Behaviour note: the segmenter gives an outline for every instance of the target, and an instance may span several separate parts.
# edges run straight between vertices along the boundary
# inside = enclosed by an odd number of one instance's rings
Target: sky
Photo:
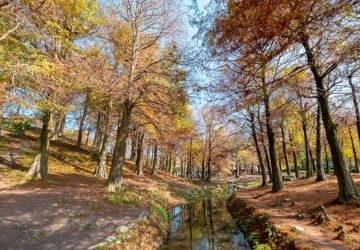
[[[209,0],[197,0],[197,3],[200,10],[202,10],[206,4],[207,4],[211,1]],[[190,26],[190,24],[188,24],[188,29],[189,37],[191,37],[196,34],[197,29]],[[185,8],[192,5],[192,0],[183,0],[183,5],[184,3]]]

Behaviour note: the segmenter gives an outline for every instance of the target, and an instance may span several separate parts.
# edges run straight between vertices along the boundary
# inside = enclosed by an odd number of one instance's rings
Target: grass
[[[90,222],[89,227],[90,230],[94,229],[96,226],[95,222]]]
[[[164,222],[168,223],[169,221],[168,213],[167,213],[166,209],[159,204],[153,201],[151,201],[150,204],[152,212],[154,212],[154,213],[159,215],[163,218]]]
[[[26,226],[19,223],[17,223],[14,225],[14,229],[16,230],[20,230],[18,231],[25,229],[26,227]]]
[[[30,243],[35,244],[40,240],[46,236],[46,233],[42,230],[36,230],[30,238],[29,241],[30,239]]]
[[[22,165],[23,166],[31,166],[31,165],[37,154],[37,151],[30,149],[26,150],[22,150],[20,153],[19,157],[16,159],[18,163]]]
[[[261,179],[256,179],[258,180],[252,180],[242,181],[238,181],[237,180],[236,185],[248,186],[256,186],[260,185],[262,181]]]
[[[139,196],[139,191],[131,187],[124,187],[123,189],[117,192],[106,197],[105,200],[113,204],[117,204],[126,206],[131,207],[138,207],[145,198],[147,195],[141,192]]]
[[[138,207],[140,204],[142,200],[141,198],[133,195],[129,197],[125,195],[121,194],[113,194],[109,196],[104,199],[114,204],[118,204],[131,207]]]
[[[90,201],[88,204],[88,208],[94,211],[100,210],[99,209],[99,205],[96,204]]]
[[[208,198],[213,197],[217,197],[221,196],[226,195],[226,190],[224,187],[220,186],[205,186],[203,187],[195,188],[188,191],[186,196],[186,200],[191,201],[195,200],[199,200]]]

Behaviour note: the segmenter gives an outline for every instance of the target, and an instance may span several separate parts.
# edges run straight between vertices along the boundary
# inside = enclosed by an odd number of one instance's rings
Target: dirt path
[[[25,249],[29,250],[34,249],[86,249],[95,244],[102,242],[115,231],[116,227],[127,224],[131,222],[136,222],[140,213],[149,209],[141,206],[135,208],[115,206],[103,200],[106,195],[105,183],[99,181],[94,183],[93,179],[87,178],[81,175],[69,175],[63,177],[71,184],[73,180],[76,185],[66,185],[62,184],[60,189],[55,182],[52,187],[45,188],[33,186],[25,187],[19,187],[9,190],[0,190],[0,212],[1,216],[0,225],[0,249]]]
[[[86,249],[106,240],[110,236],[114,235],[117,227],[139,222],[139,216],[150,209],[148,200],[144,200],[135,206],[113,204],[105,199],[111,195],[106,189],[106,181],[94,177],[93,172],[96,162],[89,159],[87,150],[75,152],[72,146],[63,142],[53,143],[52,154],[49,167],[50,179],[32,181],[24,177],[28,167],[20,164],[20,156],[27,150],[36,148],[36,137],[16,138],[5,132],[0,137],[3,142],[0,149],[0,250],[27,250],[50,249]],[[150,176],[150,169],[144,169],[145,177],[140,178],[134,174],[134,170],[130,167],[123,170],[123,186],[139,191],[144,189],[163,190],[162,196],[168,191],[186,190],[186,183],[173,176],[168,175],[159,171],[159,176],[155,177]],[[68,150],[81,158],[88,157],[86,161],[58,162],[54,155],[62,150]],[[173,197],[172,201],[177,204],[177,200]],[[150,246],[143,249],[152,249]]]
[[[336,197],[337,192],[336,179],[334,176],[329,176],[330,181],[322,183],[314,183],[314,180],[297,180],[290,182],[285,182],[286,190],[277,194],[271,192],[271,186],[265,188],[257,187],[245,188],[238,191],[241,197],[246,199],[251,205],[271,215],[271,218],[280,229],[287,231],[294,231],[295,226],[303,228],[304,232],[293,232],[308,240],[308,244],[303,244],[304,247],[309,247],[309,249],[328,250],[333,249],[337,250],[360,249],[360,234],[352,230],[360,221],[359,215],[360,207],[358,203],[343,205],[339,205],[332,202]],[[331,217],[330,221],[320,225],[312,215],[320,204],[324,205]],[[341,242],[338,238],[338,233],[334,229],[341,225],[343,226],[348,236],[347,240]],[[300,220],[295,217],[299,214],[303,214],[305,218]],[[356,184],[359,184],[359,176],[355,175]],[[277,199],[280,199],[280,206],[277,206]]]

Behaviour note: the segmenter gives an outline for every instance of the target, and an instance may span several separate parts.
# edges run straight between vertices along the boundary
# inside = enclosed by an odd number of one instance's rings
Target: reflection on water
[[[226,206],[226,198],[220,198],[218,199],[209,199],[175,207],[171,212],[170,217],[169,233],[164,244],[160,249],[165,250],[188,249],[195,250],[228,250],[232,249],[239,250],[251,249],[243,235],[238,229],[230,214],[228,212]]]

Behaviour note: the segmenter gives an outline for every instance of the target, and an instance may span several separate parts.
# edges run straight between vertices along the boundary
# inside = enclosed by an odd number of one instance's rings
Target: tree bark
[[[64,133],[66,122],[66,114],[62,114],[62,118],[60,124],[58,134],[58,136],[62,136]]]
[[[128,133],[131,115],[131,110],[132,108],[129,99],[123,103],[122,108],[122,113],[120,122],[117,131],[115,146],[112,163],[111,166],[110,173],[108,177],[107,183],[109,191],[115,192],[117,189],[121,189],[122,185],[122,171],[125,164],[126,142],[127,135]]]
[[[206,163],[207,149],[208,137],[206,132],[206,135],[204,149],[202,161],[202,168],[201,179],[205,181],[205,171]]]
[[[289,134],[289,139],[292,149],[293,159],[294,163],[295,173],[296,178],[299,178],[299,168],[297,162],[297,158],[295,149],[293,143],[292,137],[290,133]]]
[[[57,111],[57,115],[54,114],[54,118],[55,122],[54,131],[53,130],[52,140],[56,141],[58,138],[58,136],[62,136],[63,135],[64,127],[65,127],[66,113],[63,111]]]
[[[358,160],[356,149],[354,142],[354,140],[352,134],[351,129],[352,128],[348,127],[349,134],[351,142],[352,148],[354,159],[355,169],[356,173],[359,173],[360,172]]]
[[[100,156],[97,167],[96,168],[94,172],[94,175],[100,178],[106,178],[106,167],[108,151],[108,146],[110,137],[111,127],[111,122],[110,122],[112,110],[112,104],[113,103],[109,102],[106,115],[104,118],[105,126],[104,138],[103,139],[101,148],[100,152]]]
[[[171,174],[176,176],[177,175],[176,166],[176,157],[177,159],[176,155],[174,155],[173,166],[172,167]]]
[[[99,113],[97,117],[97,120],[95,129],[95,133],[94,138],[93,145],[96,149],[100,149],[101,139],[102,136],[100,135],[102,134],[101,127],[102,127],[101,125],[101,121],[102,115]]]
[[[305,157],[306,171],[306,178],[310,178],[312,176],[311,165],[310,155],[308,142],[307,129],[307,125],[304,125],[303,123],[302,128],[303,128],[304,140]]]
[[[269,151],[272,170],[272,190],[273,192],[277,192],[281,191],[285,189],[282,178],[282,175],[280,167],[278,163],[278,156],[276,148],[276,141],[275,134],[272,127],[271,122],[271,115],[270,110],[269,97],[267,93],[265,91],[264,96],[264,102],[266,118],[266,128],[268,137],[269,145]]]
[[[170,174],[171,174],[172,159],[173,155],[172,156],[172,151],[171,151],[169,156],[169,160],[166,167],[166,172]]]
[[[90,94],[88,92],[86,95],[86,99],[84,105],[83,113],[80,119],[79,128],[79,130],[78,135],[76,148],[79,149],[81,149],[82,143],[82,139],[84,127],[85,121],[88,111],[88,102]]]
[[[305,160],[306,174],[306,178],[308,178],[312,177],[311,164],[310,154],[309,150],[309,142],[307,130],[307,126],[306,115],[305,113],[307,108],[306,103],[304,107],[302,101],[302,97],[300,97],[301,115],[301,120],[303,133],[304,139]]]
[[[260,131],[260,139],[262,143],[263,149],[265,155],[265,159],[267,164],[267,167],[269,175],[269,183],[272,183],[272,170],[271,163],[269,155],[268,150],[265,143],[264,132],[265,134],[260,118],[260,109],[258,109],[257,119],[258,119]]]
[[[267,181],[265,167],[263,161],[259,144],[255,127],[255,122],[254,113],[252,112],[250,112],[251,126],[253,139],[255,143],[255,146],[258,157],[259,162],[261,170],[262,178],[262,184],[260,185],[264,186],[267,185]],[[236,169],[237,167],[237,162],[236,164]]]
[[[316,171],[317,175],[316,182],[322,181],[326,181],[327,179],[322,166],[321,143],[321,114],[320,105],[318,104],[317,110],[317,114],[316,133]]]
[[[148,145],[146,150],[146,154],[145,167],[149,167],[149,161],[150,155],[151,147],[152,146]]]
[[[36,156],[34,161],[27,173],[26,176],[31,176],[37,178],[46,178],[48,175],[48,166],[49,148],[51,135],[51,131],[53,119],[53,111],[44,111],[43,120],[43,125],[39,140],[39,149],[40,153]]]
[[[325,157],[326,170],[325,173],[328,174],[330,173],[329,159],[328,154],[327,147],[325,143],[324,147]]]
[[[192,156],[193,158],[192,145],[193,140],[194,139],[190,138],[190,142],[189,155],[188,168],[187,172],[188,174],[188,178],[190,182],[192,179],[192,174],[193,176],[192,169],[193,165]]]
[[[282,144],[284,155],[286,167],[287,173],[289,175],[291,174],[289,164],[288,158],[286,145],[285,138],[285,134],[283,126],[280,126],[282,137]]]
[[[138,132],[137,136],[138,140],[137,142],[136,163],[135,162],[136,167],[136,171],[135,171],[138,176],[144,176],[142,168],[142,163],[143,147],[143,142],[145,134],[146,133]]]
[[[156,145],[154,146],[153,161],[152,170],[151,174],[154,176],[158,175],[157,174],[156,163],[157,165],[157,157],[158,145]]]
[[[212,158],[211,155],[212,147],[211,143],[212,145],[210,138],[210,131],[209,133],[209,138],[208,147],[208,151],[207,168],[207,175],[206,182],[211,183],[211,165],[212,161],[211,163]]]
[[[352,75],[349,75],[348,77],[348,81],[351,88],[351,91],[354,108],[355,112],[356,124],[357,132],[359,141],[360,143],[360,113],[358,105],[357,97],[356,93],[357,94],[356,88],[352,81]]]
[[[136,157],[137,146],[139,134],[138,131],[135,131],[132,133],[133,135],[131,139],[131,149],[130,160],[135,161]]]
[[[1,102],[0,105],[0,136],[1,134],[3,117],[3,102]]]
[[[302,38],[301,42],[304,48],[307,58],[308,64],[313,74],[315,82],[317,89],[318,99],[321,109],[322,119],[324,127],[325,127],[326,135],[329,145],[335,172],[338,180],[339,195],[337,199],[340,202],[345,202],[351,200],[355,200],[359,198],[359,192],[356,186],[346,165],[345,158],[342,150],[340,144],[337,132],[337,127],[332,118],[329,105],[327,93],[325,86],[323,82],[323,77],[320,75],[313,52],[310,48],[309,43],[309,39],[304,35]]]

